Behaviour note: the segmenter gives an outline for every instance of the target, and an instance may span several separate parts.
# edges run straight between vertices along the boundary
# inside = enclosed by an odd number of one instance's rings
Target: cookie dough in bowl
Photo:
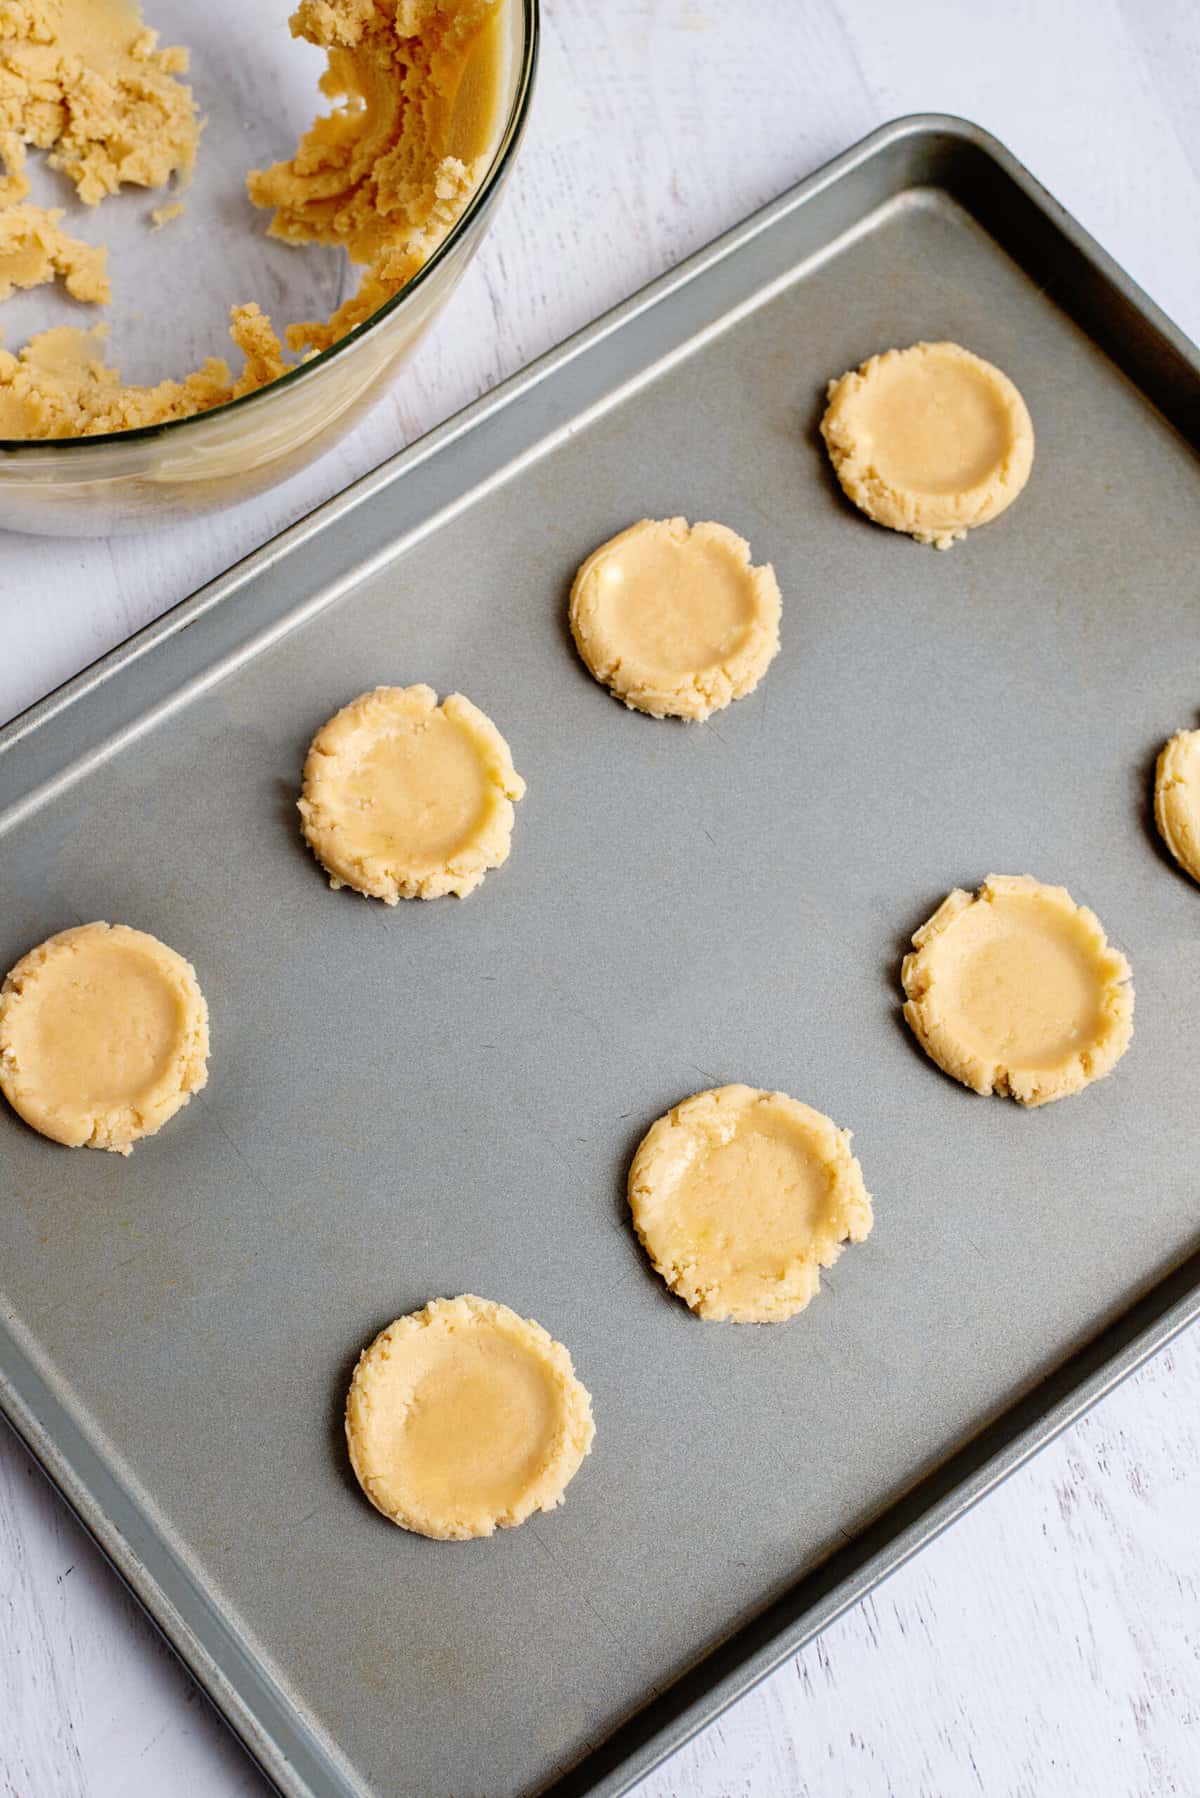
[[[1180,866],[1195,880],[1200,882],[1200,730],[1179,731],[1168,741],[1157,760],[1155,789],[1155,818],[1161,837]]]
[[[24,531],[104,536],[244,501],[308,463],[377,404],[452,294],[492,223],[530,114],[540,35],[540,0],[293,0],[279,8],[213,0],[203,6],[150,6],[144,29],[136,0],[8,0],[0,6],[0,215],[0,287],[43,283],[11,302],[0,352],[0,524]],[[48,158],[100,212],[77,226],[83,207],[71,192],[39,190]],[[196,93],[190,93],[183,45],[153,42],[156,23],[191,40]],[[79,302],[104,304],[111,290],[113,320]]]
[[[507,744],[491,720],[459,693],[439,703],[433,689],[420,683],[406,688],[381,686],[346,705],[318,731],[308,752],[299,807],[304,835],[335,889],[344,885],[394,906],[402,897],[428,899],[449,894],[465,896],[509,856],[515,804],[526,792]]]
[[[875,522],[943,549],[999,515],[1017,498],[1027,482],[1034,456],[1034,429],[1024,400],[1012,381],[1000,370],[954,342],[920,342],[905,350],[890,349],[830,383],[821,431],[838,479],[849,498]]]
[[[749,544],[723,524],[644,519],[600,546],[579,568],[572,587],[569,612],[571,630],[580,656],[593,676],[629,707],[654,715],[700,720],[754,690],[779,648],[780,594],[772,566],[752,566]]]
[[[576,1377],[568,1351],[536,1323],[491,1300],[465,1295],[433,1303],[388,1325],[361,1355],[348,1392],[345,1426],[351,1464],[364,1493],[377,1510],[403,1528],[431,1538],[460,1540],[493,1535],[494,1529],[517,1526],[535,1512],[555,1509],[592,1445],[594,1430],[589,1394]]]
[[[980,1094],[1007,1094],[1025,1106],[1036,1106],[1074,1093],[1111,1072],[1131,1041],[1134,994],[1129,963],[1110,943],[1093,911],[1074,902],[1065,888],[1043,884],[1030,876],[990,876],[975,895],[956,888],[912,939],[913,951],[903,960],[904,1016],[928,1055],[942,1070]]]
[[[337,245],[364,271],[356,289],[327,319],[296,320],[279,333],[255,301],[231,303],[229,335],[246,362],[237,376],[216,356],[181,377],[130,385],[105,360],[104,332],[61,326],[35,334],[17,354],[0,349],[0,437],[38,440],[103,434],[173,423],[246,396],[299,367],[284,348],[309,356],[338,344],[401,292],[441,246],[483,183],[501,128],[510,27],[502,0],[298,0],[290,31],[326,55],[321,90],[334,105],[307,130],[293,155],[246,175],[248,199],[271,214],[270,233],[290,243]],[[172,177],[188,183],[197,159],[200,122],[192,92],[181,78],[190,65],[184,46],[159,47],[133,0],[14,0],[0,11],[0,287],[65,278],[77,299],[105,303],[111,297],[104,251],[58,232],[59,213],[21,203],[16,252],[4,208],[27,197],[26,146],[42,148],[90,206],[130,185],[159,189]],[[158,222],[184,209],[179,201],[158,209]]]
[[[129,1154],[132,1143],[156,1132],[207,1083],[208,1010],[191,964],[153,936],[127,926],[95,922],[62,931],[28,952],[10,971],[0,992],[0,1089],[14,1110],[37,1132],[68,1147],[88,1146]]]
[[[803,1309],[820,1288],[820,1268],[834,1265],[846,1241],[862,1242],[871,1230],[874,1215],[858,1161],[850,1151],[851,1136],[818,1111],[787,1095],[734,1084],[692,1095],[655,1122],[639,1146],[629,1173],[628,1196],[636,1232],[662,1279],[702,1318],[740,1322],[781,1322]]]

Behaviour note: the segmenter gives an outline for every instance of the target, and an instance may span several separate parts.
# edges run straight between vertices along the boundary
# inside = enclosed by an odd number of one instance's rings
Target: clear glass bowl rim
[[[0,439],[0,455],[35,458],[40,455],[61,456],[64,451],[79,453],[117,444],[124,445],[156,440],[266,400],[280,389],[297,386],[383,324],[453,255],[455,248],[487,206],[496,188],[503,180],[516,153],[529,112],[540,45],[540,0],[518,0],[522,19],[521,64],[510,112],[490,165],[461,215],[424,265],[396,294],[336,343],[261,388],[195,415],[133,429],[69,438],[33,439]]]

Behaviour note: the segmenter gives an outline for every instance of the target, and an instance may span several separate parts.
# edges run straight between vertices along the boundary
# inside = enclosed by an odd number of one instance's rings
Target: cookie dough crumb
[[[820,1289],[820,1268],[834,1265],[846,1241],[862,1242],[872,1229],[873,1213],[859,1163],[850,1150],[851,1135],[823,1114],[785,1094],[735,1084],[695,1094],[656,1121],[642,1141],[629,1172],[628,1195],[635,1229],[653,1264],[670,1288],[704,1319],[767,1323],[785,1320],[804,1308]]]
[[[109,303],[112,291],[106,271],[107,251],[105,246],[93,246],[60,230],[58,221],[64,216],[61,209],[48,210],[30,205],[16,205],[0,211],[0,301],[7,300],[15,289],[27,289],[62,278],[70,296],[85,303]]]
[[[186,202],[177,200],[154,208],[150,213],[151,227],[153,231],[158,232],[170,223],[182,216],[186,210]]]
[[[109,1149],[128,1156],[132,1142],[155,1133],[207,1083],[208,1009],[190,963],[152,936],[127,926],[95,922],[60,932],[27,953],[10,971],[0,992],[0,1089],[14,1110],[34,1129],[62,1145]]]
[[[575,1375],[569,1352],[539,1325],[492,1301],[468,1295],[433,1303],[388,1325],[361,1355],[349,1389],[345,1422],[350,1461],[363,1491],[378,1511],[405,1529],[437,1540],[460,1540],[487,1536],[557,1507],[594,1442],[590,1396]]]
[[[828,406],[820,427],[837,476],[848,497],[873,521],[943,550],[964,537],[968,530],[993,520],[1017,498],[1027,482],[1034,456],[1033,427],[1024,400],[1012,381],[1000,370],[955,343],[922,341],[905,350],[886,350],[828,385]]]
[[[316,733],[306,760],[300,809],[304,836],[336,889],[344,885],[393,905],[400,899],[465,896],[509,856],[515,803],[523,797],[526,785],[513,766],[509,746],[491,721],[461,694],[450,694],[440,705],[432,688],[419,684],[407,688],[379,687],[347,704]]]
[[[656,716],[702,720],[754,690],[778,650],[781,600],[772,566],[752,566],[749,544],[725,525],[677,518],[641,521],[597,548],[577,571],[570,596],[569,621],[578,652],[591,674],[629,707]]]
[[[1155,787],[1155,818],[1161,837],[1180,866],[1195,880],[1200,882],[1200,729],[1180,731],[1168,741],[1158,757]]]
[[[1108,943],[1102,924],[1091,910],[1074,902],[1065,888],[1042,884],[1031,876],[989,876],[975,896],[956,888],[912,939],[914,949],[903,961],[904,1016],[928,1055],[944,1071],[979,1094],[1006,1094],[1030,1108],[1067,1096],[1110,1073],[1131,1043],[1134,994],[1127,958]]]

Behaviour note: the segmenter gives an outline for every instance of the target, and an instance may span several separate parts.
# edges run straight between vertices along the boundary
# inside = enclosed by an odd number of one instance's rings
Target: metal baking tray
[[[62,1150],[0,1118],[3,1409],[279,1790],[308,1795],[621,1791],[968,1506],[1200,1311],[1194,1072],[1200,1061],[1200,897],[1157,848],[1147,798],[1155,749],[1200,707],[1200,361],[1194,349],[1001,146],[969,124],[929,116],[890,125],[295,527],[9,727],[0,743],[0,963],[71,922],[105,916],[152,930],[194,960],[213,1012],[212,1080],[203,1095],[131,1160]],[[594,1398],[598,1440],[561,1510],[483,1544],[435,1545],[393,1529],[359,1498],[345,1463],[340,1410],[354,1355],[382,1323],[440,1293],[495,1295],[565,1339]],[[878,1220],[803,1317],[771,1329],[699,1324],[654,1278],[628,1227],[622,1181],[641,1132],[673,1100],[725,1079],[786,1088],[852,1127]],[[925,1060],[898,1018],[898,961],[907,938],[947,889],[999,870],[1066,882],[1133,960],[1136,1040],[1112,1079],[1037,1113],[970,1095]],[[299,840],[294,803],[306,742],[333,708],[372,683],[421,681],[465,691],[500,723],[528,785],[509,863],[467,901],[385,908],[329,889]],[[757,693],[699,728],[627,714],[583,673],[563,625],[570,573],[594,544],[641,515],[723,519],[776,566],[785,602],[782,652]],[[840,498],[814,435],[825,381],[875,350],[921,338],[956,338],[1008,370],[1031,404],[1039,446],[1032,482],[1010,514],[943,555],[869,525]]]

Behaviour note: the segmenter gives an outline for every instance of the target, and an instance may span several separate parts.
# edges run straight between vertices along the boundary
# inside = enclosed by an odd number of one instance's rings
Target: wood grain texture
[[[1200,20],[1192,0],[1015,0],[997,10],[960,0],[812,0],[548,0],[540,95],[520,167],[480,258],[398,386],[353,437],[276,493],[198,526],[108,542],[50,542],[7,535],[0,550],[0,717],[7,717],[350,480],[886,118],[937,108],[976,117],[1013,148],[1192,336],[1200,336]],[[646,1782],[641,1797],[941,1798],[976,1792],[1015,1798],[1159,1798],[1200,1793],[1200,1333],[1191,1332]],[[0,1791],[12,1798],[206,1798],[261,1792],[261,1781],[14,1442],[0,1436]]]

